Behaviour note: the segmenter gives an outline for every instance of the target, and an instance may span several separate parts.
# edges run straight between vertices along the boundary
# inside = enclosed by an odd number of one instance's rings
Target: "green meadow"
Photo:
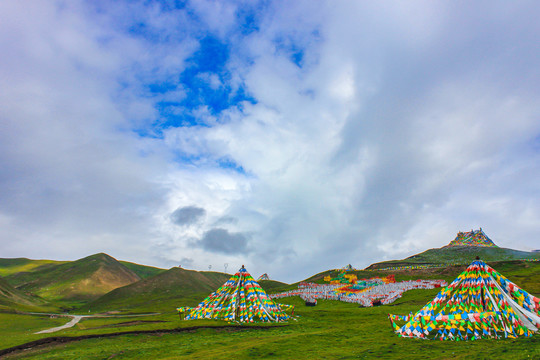
[[[195,301],[203,299],[209,293],[191,294],[184,299],[180,296],[174,301],[161,301],[159,296],[141,306],[141,299],[126,299],[124,314],[134,312],[127,303],[134,302],[137,313],[159,311],[158,315],[139,317],[133,316],[110,318],[85,318],[72,328],[49,334],[34,335],[34,332],[66,323],[70,319],[16,314],[0,313],[0,350],[43,338],[57,337],[104,336],[62,343],[56,342],[18,351],[5,355],[6,359],[247,359],[255,358],[296,359],[354,359],[358,358],[403,359],[530,359],[540,359],[540,335],[519,339],[463,341],[435,341],[401,338],[394,334],[387,317],[388,313],[403,314],[416,311],[436,295],[439,289],[409,291],[391,305],[361,309],[358,305],[334,301],[319,301],[316,307],[306,307],[300,298],[293,297],[283,299],[279,302],[295,305],[296,319],[277,326],[256,324],[239,327],[222,321],[199,320],[191,321],[181,321],[173,306],[193,305]],[[492,265],[508,278],[536,296],[540,296],[540,263],[507,262]],[[443,278],[451,281],[463,268],[456,267],[444,270],[395,273],[397,278]],[[291,286],[272,282],[266,284],[268,292],[276,292]],[[133,331],[147,331],[141,334],[125,334]],[[323,272],[314,277],[324,276]]]
[[[208,326],[225,327],[213,329],[208,328],[186,332],[128,335],[82,340],[64,344],[47,345],[7,355],[6,359],[131,359],[143,358],[164,359],[237,359],[268,358],[309,359],[349,359],[360,358],[409,359],[425,358],[430,359],[488,359],[499,358],[502,354],[509,359],[540,358],[540,338],[537,336],[515,340],[483,340],[467,342],[433,341],[400,338],[393,333],[386,313],[406,313],[416,310],[436,294],[436,290],[413,290],[391,306],[360,308],[356,305],[333,301],[320,301],[316,307],[305,307],[299,298],[289,298],[282,302],[296,305],[297,320],[278,327],[251,329],[249,325],[242,329],[226,329],[227,323],[218,321],[181,321],[173,312],[143,319],[146,323],[123,327],[123,323],[143,320],[142,318],[116,319],[86,319],[72,329],[62,331],[54,336],[75,336],[133,330],[173,329],[190,326]],[[25,324],[42,327],[43,323]],[[19,327],[20,332],[26,331]]]

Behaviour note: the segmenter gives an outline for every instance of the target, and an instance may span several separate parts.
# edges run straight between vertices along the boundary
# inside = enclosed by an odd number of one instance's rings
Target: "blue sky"
[[[450,1],[370,2],[296,1],[102,1],[4,1],[0,3],[0,173],[0,249],[2,256],[74,260],[101,251],[117,258],[166,268],[179,264],[196,270],[234,268],[244,264],[255,275],[266,273],[281,281],[298,281],[317,272],[350,264],[360,268],[381,260],[401,258],[450,242],[459,231],[481,228],[500,246],[528,250],[540,248],[540,151],[540,96],[538,3],[531,1],[470,3]]]

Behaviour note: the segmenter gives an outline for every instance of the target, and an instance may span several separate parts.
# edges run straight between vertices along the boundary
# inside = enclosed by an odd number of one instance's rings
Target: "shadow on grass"
[[[282,327],[286,327],[289,325],[277,325],[257,326],[251,325],[249,326],[241,325],[207,326],[197,326],[181,328],[171,329],[139,330],[101,334],[93,334],[78,336],[60,336],[44,338],[19,345],[1,350],[0,351],[0,357],[9,354],[16,352],[35,348],[39,346],[48,345],[60,344],[83,340],[90,339],[116,337],[126,335],[153,334],[159,335],[164,334],[187,332],[192,332],[201,329],[214,329],[221,330],[223,329],[236,331],[250,329],[257,329],[261,330]]]

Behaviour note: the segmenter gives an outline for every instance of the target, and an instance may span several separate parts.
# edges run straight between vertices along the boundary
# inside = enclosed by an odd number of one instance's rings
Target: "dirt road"
[[[55,332],[72,327],[79,322],[82,318],[86,318],[90,317],[97,318],[114,317],[112,318],[125,317],[136,317],[145,316],[158,315],[159,313],[138,314],[128,315],[80,315],[60,314],[38,313],[29,313],[27,314],[36,315],[54,316],[65,317],[71,317],[72,319],[67,323],[61,326],[43,330],[35,333],[36,334],[51,333]]]

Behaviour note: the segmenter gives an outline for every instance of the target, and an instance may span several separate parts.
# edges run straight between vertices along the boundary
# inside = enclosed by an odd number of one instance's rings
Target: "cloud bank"
[[[3,257],[74,259],[103,251],[121,259],[165,267],[181,264],[202,270],[230,264],[230,270],[243,264],[254,274],[267,273],[276,280],[297,281],[319,271],[351,264],[359,268],[381,260],[399,258],[449,243],[458,231],[482,227],[498,246],[530,250],[538,247],[540,206],[540,93],[537,4],[533,2],[502,3],[416,2],[403,3],[195,1],[174,6],[157,2],[134,2],[36,1],[30,6],[12,0],[0,3],[0,80],[0,159],[0,249]]]

